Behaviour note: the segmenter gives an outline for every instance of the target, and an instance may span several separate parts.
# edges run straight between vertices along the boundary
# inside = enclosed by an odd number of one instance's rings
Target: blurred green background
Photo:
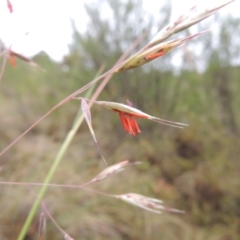
[[[92,109],[92,120],[101,150],[110,165],[128,159],[134,161],[142,161],[143,164],[127,168],[124,172],[91,186],[106,193],[119,194],[133,192],[164,200],[165,205],[187,211],[185,215],[164,213],[160,215],[153,214],[113,199],[80,190],[56,188],[49,188],[44,200],[51,214],[61,227],[75,239],[122,239],[135,240],[140,239],[165,240],[240,240],[240,159],[240,115],[239,111],[240,101],[240,74],[239,61],[240,43],[237,39],[240,35],[240,19],[218,14],[173,38],[177,38],[208,28],[211,21],[212,31],[183,45],[169,54],[145,66],[117,74],[111,80],[100,96],[100,100],[112,101],[126,103],[127,98],[136,107],[152,115],[166,119],[191,124],[183,130],[162,125],[146,120],[138,120],[142,133],[134,137],[125,132],[117,115],[95,104]],[[100,66],[104,64],[108,70],[136,38],[149,28],[149,34],[140,45],[144,46],[153,36],[157,29],[161,29],[169,20],[171,5],[167,4],[159,12],[159,16],[154,18],[143,11],[138,1],[106,0],[113,17],[110,21],[104,16],[101,3],[93,5],[86,5],[86,10],[89,16],[89,24],[85,33],[79,33],[73,21],[73,40],[68,53],[60,63],[54,62],[43,52],[34,57],[34,61],[44,68],[45,73],[18,60],[15,69],[8,63],[0,86],[0,150],[4,148],[40,117],[61,100],[93,79]],[[79,101],[71,101],[50,115],[19,142],[0,158],[0,181],[31,182],[42,182],[63,140],[71,126],[79,107]],[[104,166],[85,122],[80,128],[51,182],[77,185],[86,182],[98,174]],[[0,239],[16,239],[35,197],[26,186],[12,186],[0,185]],[[62,235],[48,219],[46,239],[63,239]],[[41,208],[25,240],[37,239]],[[31,187],[37,193],[38,187]]]

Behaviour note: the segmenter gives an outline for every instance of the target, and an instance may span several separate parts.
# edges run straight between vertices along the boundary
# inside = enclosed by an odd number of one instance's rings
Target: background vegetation
[[[112,79],[101,95],[99,99],[126,103],[127,98],[138,108],[152,115],[175,121],[189,123],[190,127],[181,130],[156,124],[150,121],[139,121],[142,133],[135,137],[128,135],[123,129],[117,115],[95,105],[92,110],[93,124],[103,153],[110,164],[125,160],[142,161],[142,165],[131,167],[114,177],[98,183],[94,187],[108,193],[119,194],[129,192],[134,192],[165,200],[166,205],[185,210],[185,215],[164,214],[156,215],[111,199],[88,192],[55,188],[50,188],[45,198],[49,210],[61,227],[75,239],[140,239],[227,240],[240,239],[240,182],[239,178],[240,166],[239,156],[240,152],[240,115],[239,110],[240,102],[239,59],[240,43],[237,39],[240,34],[240,20],[231,16],[223,18],[216,14],[214,20],[217,25],[210,33],[192,40],[170,54],[146,66],[117,74]],[[157,28],[161,28],[168,20],[172,6],[167,4],[161,11],[158,19],[154,19],[143,11],[138,1],[105,0],[93,5],[87,5],[86,9],[89,16],[89,25],[85,33],[79,33],[73,21],[73,41],[69,48],[69,53],[61,63],[54,62],[44,53],[39,54],[33,59],[45,69],[46,74],[21,62],[14,68],[8,64],[0,87],[0,149],[2,149],[47,111],[66,96],[93,79],[99,67],[104,63],[109,69],[130,44],[148,28],[150,33],[143,44],[150,40]],[[75,115],[79,107],[79,102],[73,101],[54,112],[1,158],[0,165],[0,181],[42,182],[64,138],[71,126]],[[79,131],[54,177],[53,183],[79,184],[86,182],[103,169],[103,163],[96,149],[86,124],[84,124]],[[0,239],[15,239],[35,197],[26,186],[0,186]],[[61,239],[61,235],[52,223],[47,221],[47,239]],[[37,239],[39,216],[37,216],[25,239]],[[104,16],[101,10],[107,4],[112,15],[111,21]],[[204,30],[210,24],[207,20],[197,26]],[[177,66],[172,63],[177,56],[181,61]]]

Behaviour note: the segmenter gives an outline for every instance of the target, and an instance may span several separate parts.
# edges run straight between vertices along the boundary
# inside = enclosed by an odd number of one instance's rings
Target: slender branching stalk
[[[199,33],[179,39],[175,39],[167,42],[162,42],[164,41],[174,34],[184,30],[210,16],[216,12],[221,8],[234,1],[235,0],[229,0],[222,4],[193,16],[189,13],[195,8],[190,9],[190,12],[182,15],[176,20],[169,24],[162,30],[145,46],[132,56],[128,58],[127,57],[130,53],[141,41],[146,35],[148,31],[139,37],[110,70],[100,75],[103,70],[102,68],[98,71],[98,76],[86,85],[76,91],[65,98],[40,118],[11,143],[0,152],[0,157],[45,118],[58,108],[75,98],[79,97],[78,95],[88,90],[86,94],[85,98],[90,98],[88,105],[90,108],[101,92],[114,74],[123,71],[140,66],[166,54],[171,50],[175,48],[194,37],[201,35],[206,32]],[[23,240],[33,220],[40,205],[40,203],[47,214],[50,218],[52,217],[42,202],[42,200],[46,193],[48,187],[53,186],[67,187],[67,185],[50,184],[51,181],[54,174],[77,131],[81,125],[84,119],[81,109],[80,107],[74,122],[59,150],[42,184],[35,183],[35,185],[41,186],[39,191],[26,220],[17,239],[19,240]],[[119,199],[144,209],[157,213],[161,213],[160,209],[165,211],[183,213],[183,211],[164,207],[161,205],[162,201],[153,198],[149,198],[138,194],[131,193],[120,195],[115,195],[100,193],[101,194]],[[123,109],[126,116],[126,110],[128,110],[127,114],[139,114],[139,111],[130,107],[124,106],[117,103],[122,112]],[[2,78],[8,57],[8,51],[5,51],[5,54],[1,68],[0,75],[0,81]],[[18,57],[22,60],[32,63],[32,61],[17,53],[14,53],[14,57]],[[143,115],[154,121],[162,121],[164,120],[148,115]],[[102,81],[97,90],[93,93],[94,85],[101,80]],[[82,186],[77,186],[75,187],[87,190],[86,185],[92,183],[91,181]],[[8,7],[11,13],[13,12],[11,2],[8,0]],[[133,125],[126,125],[129,127],[132,133],[135,133],[132,128]],[[63,230],[57,225],[61,232],[63,233]],[[97,193],[99,191],[93,190],[89,190]],[[1,47],[0,45],[0,52],[2,55]],[[71,239],[67,234],[67,239]],[[104,102],[109,104],[110,102]]]

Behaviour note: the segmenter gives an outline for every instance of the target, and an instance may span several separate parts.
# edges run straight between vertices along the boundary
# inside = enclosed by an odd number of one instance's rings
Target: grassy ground
[[[183,239],[212,240],[216,239],[225,240],[239,239],[240,219],[239,205],[240,201],[239,182],[239,138],[214,122],[206,124],[205,118],[190,112],[187,118],[192,125],[184,130],[173,129],[150,122],[140,121],[142,133],[135,138],[124,133],[117,115],[94,108],[93,113],[93,123],[102,152],[110,164],[125,160],[143,161],[141,165],[129,167],[127,170],[91,187],[104,192],[118,194],[133,192],[158,198],[163,199],[166,205],[185,210],[185,215],[168,214],[156,215],[107,197],[81,190],[57,188],[49,188],[44,200],[50,212],[61,227],[75,239],[161,239],[165,240]],[[66,79],[53,82],[49,81],[49,76],[43,78],[40,73],[29,70],[30,77],[16,79],[17,72],[6,73],[1,86],[0,107],[0,144],[1,150],[51,107],[72,90]],[[75,114],[79,106],[77,101],[66,105],[46,119],[5,154],[1,157],[0,180],[11,182],[42,182],[64,138],[72,123]],[[104,165],[95,147],[87,126],[83,124],[57,171],[52,182],[77,185],[86,182],[95,176],[103,169]],[[0,239],[15,239],[36,196],[25,186],[11,186],[1,185],[0,192],[0,206],[1,210],[0,223]],[[61,239],[61,235],[51,221],[47,220],[47,239]],[[29,231],[27,239],[36,239],[41,210],[34,223]],[[30,187],[36,193],[39,187]]]

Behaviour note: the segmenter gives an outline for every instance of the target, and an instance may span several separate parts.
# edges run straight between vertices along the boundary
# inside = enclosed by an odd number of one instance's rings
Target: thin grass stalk
[[[64,99],[47,112],[46,114],[41,117],[25,131],[20,135],[12,142],[0,152],[0,156],[1,156],[14,145],[21,139],[37,125],[44,119],[61,106],[65,104],[74,98],[75,96],[88,89],[92,86],[98,81],[112,73],[109,73],[109,72],[100,76],[93,80],[88,84],[83,87],[84,88],[79,89]]]
[[[44,202],[42,200],[41,202],[42,210],[45,212],[41,214],[45,215],[46,214],[50,220],[51,220],[56,227],[63,235],[66,239],[71,239],[73,240],[59,225],[52,216],[48,210]],[[39,235],[38,239],[40,240],[42,239],[40,233],[41,235],[41,227],[42,227],[46,229],[46,221],[44,225],[44,222],[42,226],[40,224],[39,228],[40,232],[39,230]],[[30,191],[35,195],[36,195],[34,191],[27,185]],[[45,240],[45,237],[44,238]],[[67,237],[69,238],[66,238]]]
[[[51,168],[44,181],[43,185],[38,194],[38,198],[36,199],[26,220],[18,238],[18,240],[22,240],[26,233],[33,219],[40,204],[41,199],[42,199],[46,192],[48,185],[52,178],[63,156],[71,142],[76,133],[76,132],[82,123],[84,119],[83,115],[80,109],[79,110],[73,124],[73,126],[64,141]],[[92,101],[96,100],[99,95],[106,85],[110,79],[112,75],[108,75],[102,82],[91,98]],[[119,59],[115,65],[116,66],[123,60],[138,43],[140,39],[137,39],[137,40],[129,50]],[[86,98],[89,98],[92,93],[94,87],[92,86],[89,90],[86,95]],[[93,103],[94,102],[90,102],[88,107],[91,107]]]
[[[12,182],[6,181],[8,182],[2,181],[0,181],[0,185],[6,185],[25,186],[36,186],[34,187],[45,186],[55,188],[61,188],[76,189],[80,189],[95,193],[100,195],[112,197],[115,197],[115,195],[110,194],[96,190],[92,188],[90,188],[87,186],[91,183],[89,181],[87,185],[86,183],[79,185],[61,184],[50,183],[46,184],[37,182]]]
[[[69,132],[62,145],[44,181],[43,185],[38,194],[38,196],[34,203],[26,220],[22,228],[17,240],[22,240],[26,234],[32,222],[37,210],[39,207],[40,203],[46,192],[48,185],[52,178],[63,156],[71,142],[76,132],[80,126],[84,119],[84,117],[79,107],[79,110],[73,124],[72,128]],[[96,100],[114,73],[114,71],[118,65],[122,62],[147,34],[147,30],[143,35],[136,39],[130,47],[119,59],[112,69],[102,75],[98,77],[82,88],[78,90],[62,101],[46,114],[36,122],[20,136],[16,140],[20,140],[23,136],[53,111],[57,108],[71,99],[82,91],[87,90],[86,86],[91,87],[88,91],[86,95],[88,98],[92,94],[94,83],[103,78],[104,79],[95,92],[90,100]],[[12,142],[0,155],[6,150],[12,146],[16,142]],[[89,103],[89,107],[91,107],[93,103]]]
[[[79,108],[79,110],[73,124],[72,128],[69,132],[62,145],[44,181],[44,186],[39,190],[38,197],[35,201],[25,222],[22,228],[17,240],[22,240],[26,234],[31,224],[42,199],[45,194],[47,189],[47,185],[51,180],[63,156],[71,142],[73,138],[81,124],[84,119],[84,117]],[[0,153],[0,156],[13,145],[18,141],[27,133],[41,121],[59,107],[65,103],[69,101],[78,94],[86,90],[99,80],[104,78],[103,82],[100,85],[96,91],[93,95],[92,100],[95,100],[104,88],[114,73],[114,71],[117,67],[130,53],[139,43],[145,36],[148,32],[139,37],[131,46],[120,58],[111,70],[96,78],[92,81],[63,100],[48,112],[36,122],[6,148]],[[93,90],[93,89],[88,91],[86,96],[90,96]],[[89,107],[93,106],[90,102]]]
[[[41,117],[26,130],[0,152],[0,157],[6,152],[21,139],[36,126],[43,120],[53,112],[60,107],[76,97],[79,94],[87,90],[88,89],[100,80],[105,79],[101,84],[94,94],[93,96],[93,100],[97,99],[96,98],[101,92],[109,80],[112,75],[115,74],[115,70],[122,65],[124,61],[131,52],[141,41],[147,35],[148,31],[147,31],[139,37],[135,41],[129,48],[126,52],[124,52],[112,69],[98,77],[94,79],[86,85],[76,91],[65,98],[51,109],[44,115]],[[106,78],[108,78],[109,77],[108,81]]]
[[[33,205],[23,226],[17,239],[18,240],[23,240],[30,226],[43,198],[47,190],[47,184],[49,184],[59,164],[68,148],[76,133],[82,123],[84,119],[83,115],[80,107],[79,110],[74,121],[73,125],[71,129],[68,133],[64,141],[57,154],[56,158],[55,158],[51,167],[49,171],[44,180],[44,186],[42,186],[39,192],[38,192],[36,200],[35,200]],[[86,96],[90,97],[93,91],[94,86],[93,86],[87,91]],[[103,68],[100,68],[97,75],[99,75],[101,71],[102,73]]]

